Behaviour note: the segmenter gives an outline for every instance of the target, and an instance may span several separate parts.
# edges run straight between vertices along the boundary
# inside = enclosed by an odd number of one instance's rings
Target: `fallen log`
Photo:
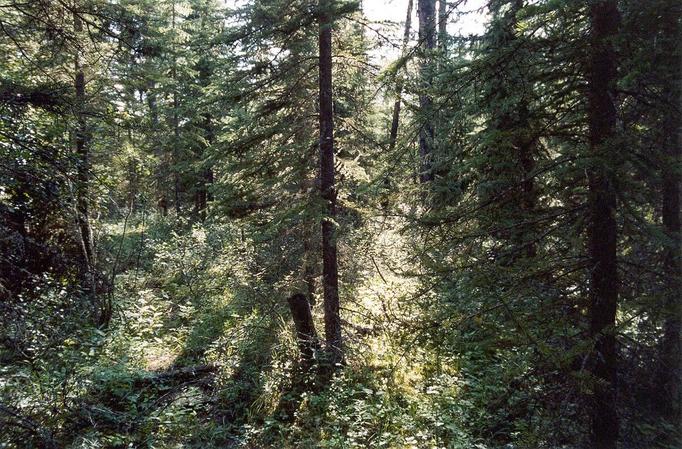
[[[219,367],[218,365],[198,365],[179,368],[172,368],[168,370],[139,378],[134,380],[134,386],[139,387],[156,384],[173,382],[174,383],[182,383],[197,379],[215,373]]]

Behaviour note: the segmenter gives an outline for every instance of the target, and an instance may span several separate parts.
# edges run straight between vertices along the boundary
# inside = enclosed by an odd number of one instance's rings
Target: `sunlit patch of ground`
[[[153,371],[161,371],[169,369],[173,366],[177,358],[177,354],[163,353],[157,353],[149,351],[145,356],[146,362],[146,369]]]

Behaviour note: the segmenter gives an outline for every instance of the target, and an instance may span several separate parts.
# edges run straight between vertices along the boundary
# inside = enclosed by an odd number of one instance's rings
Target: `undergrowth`
[[[44,440],[65,448],[209,448],[213,447],[274,448],[473,448],[463,426],[468,403],[458,397],[467,384],[458,374],[456,361],[440,358],[426,350],[415,351],[408,339],[392,325],[388,313],[407,313],[408,309],[397,307],[401,296],[410,293],[411,284],[380,262],[392,248],[369,247],[366,238],[355,248],[342,247],[341,251],[354,252],[354,283],[346,289],[347,364],[325,382],[302,370],[285,298],[295,286],[267,282],[248,239],[236,226],[217,223],[202,225],[181,224],[182,232],[171,232],[166,219],[158,218],[144,222],[111,223],[102,230],[110,257],[107,261],[116,285],[113,291],[114,319],[106,331],[89,327],[65,337],[46,357],[25,365],[9,365],[2,369],[1,394],[28,413],[50,414]],[[30,447],[15,434],[0,446],[6,448]],[[321,321],[321,304],[314,307],[315,319]],[[41,411],[31,405],[52,404]]]

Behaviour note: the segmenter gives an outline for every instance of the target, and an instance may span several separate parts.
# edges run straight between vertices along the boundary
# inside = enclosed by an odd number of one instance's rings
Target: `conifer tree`
[[[682,302],[679,295],[682,290],[682,243],[680,217],[680,164],[682,140],[681,115],[680,109],[682,90],[680,86],[681,67],[679,45],[674,45],[680,36],[680,7],[672,4],[663,11],[662,36],[662,74],[663,84],[662,93],[663,99],[662,122],[663,145],[660,170],[662,183],[662,224],[669,240],[664,245],[665,293],[665,309],[667,313],[662,340],[662,362],[659,374],[659,379],[664,407],[664,414],[672,425],[682,422]]]
[[[422,183],[433,181],[432,166],[433,148],[435,135],[433,122],[434,118],[433,100],[430,92],[433,86],[434,74],[433,51],[436,47],[436,0],[418,0],[419,36],[420,58],[420,72],[419,117],[420,128],[419,133],[419,143],[420,161],[419,178]]]
[[[618,32],[619,15],[615,1],[607,0],[590,4],[590,16],[591,32],[588,86],[589,140],[592,161],[589,176],[588,211],[589,215],[588,236],[588,254],[590,258],[590,336],[596,340],[592,356],[592,372],[595,377],[594,395],[591,406],[591,442],[596,449],[615,449],[618,436],[618,421],[616,403],[617,360],[615,330],[619,286],[617,268],[617,253],[616,194],[614,190],[613,171],[607,164],[615,147],[614,140],[616,133],[616,108],[613,100],[615,88],[617,65],[614,47],[614,40]]]
[[[322,198],[326,205],[326,213],[322,220],[322,243],[323,281],[326,343],[331,355],[331,363],[336,364],[343,360],[343,348],[339,304],[338,267],[336,241],[334,226],[334,220],[336,216],[336,202],[334,148],[333,93],[332,86],[332,50],[333,2],[328,0],[321,0],[319,4],[319,79],[320,173],[320,189]]]

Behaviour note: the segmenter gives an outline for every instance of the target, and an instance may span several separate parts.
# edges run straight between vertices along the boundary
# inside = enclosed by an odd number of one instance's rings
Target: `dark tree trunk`
[[[149,81],[147,89],[147,103],[151,125],[151,140],[154,150],[154,154],[158,157],[159,161],[155,168],[154,179],[156,186],[157,207],[163,216],[167,216],[168,208],[167,192],[168,176],[168,153],[164,148],[157,144],[158,140],[159,116],[155,81]]]
[[[421,50],[420,79],[421,83],[419,99],[420,107],[420,125],[419,144],[421,165],[420,170],[420,180],[423,184],[433,179],[431,158],[434,140],[433,103],[430,92],[433,82],[433,65],[430,60],[431,54],[435,47],[436,39],[435,0],[418,0],[419,32],[419,43]]]
[[[661,391],[660,398],[664,414],[670,423],[678,428],[682,428],[682,306],[680,299],[682,288],[682,242],[680,216],[680,178],[679,174],[682,137],[680,106],[681,97],[679,52],[676,47],[679,41],[679,14],[676,7],[664,15],[664,41],[663,48],[666,73],[665,104],[669,106],[664,109],[663,135],[665,140],[661,167],[662,175],[662,217],[663,225],[669,239],[664,249],[664,267],[666,275],[665,296],[666,294],[664,333],[662,340],[658,384]]]
[[[339,306],[337,252],[334,219],[336,215],[335,170],[334,163],[333,134],[332,69],[332,14],[333,0],[319,0],[319,77],[320,181],[321,196],[326,204],[326,215],[322,220],[323,291],[324,295],[324,313],[326,345],[330,355],[330,361],[332,366],[343,361],[343,347]]]
[[[210,200],[209,191],[209,187],[213,180],[213,174],[211,166],[203,168],[198,181],[198,186],[196,208],[200,220],[205,221],[207,214],[208,201]],[[202,58],[198,64],[198,68],[200,79],[200,83],[203,88],[208,88],[210,85],[210,81],[212,73],[210,62],[207,58]],[[213,118],[210,112],[203,113],[203,121],[202,126],[208,147],[212,146],[214,141],[215,135],[213,122]],[[198,156],[201,160],[201,165],[205,164],[206,149],[204,147]]]
[[[396,94],[396,98],[394,103],[391,126],[389,137],[389,149],[394,149],[398,133],[403,89],[404,85],[402,78],[397,73]],[[413,0],[408,0],[408,4],[401,52],[401,56],[404,56],[409,40],[413,6]]]
[[[205,177],[207,185],[210,186],[214,183],[214,172],[212,167],[210,167],[206,169],[205,173]],[[213,194],[210,189],[211,188],[207,188],[206,196],[207,198],[207,202],[209,202],[213,201]]]
[[[167,217],[171,202],[169,198],[170,167],[172,164],[172,153],[165,147],[156,144],[159,139],[158,129],[160,124],[159,111],[157,99],[156,88],[154,81],[150,81],[148,88],[148,105],[152,128],[151,131],[152,143],[154,146],[154,152],[160,162],[156,167],[155,176],[155,180],[157,192],[157,207],[162,216]]]
[[[213,174],[211,168],[207,168],[203,170],[201,176],[199,190],[197,194],[198,195],[197,208],[200,220],[205,221],[207,217],[208,204],[211,199],[211,196],[209,192],[209,187],[213,182]]]
[[[197,183],[197,189],[195,193],[195,199],[194,212],[199,221],[205,221],[205,215],[206,199],[205,192],[203,189],[202,180],[200,179]]]
[[[88,278],[94,276],[95,255],[92,229],[90,224],[89,207],[90,160],[85,109],[86,100],[85,95],[85,78],[80,58],[80,50],[76,50],[74,65],[75,69],[75,106],[76,116],[75,149],[77,160],[77,171],[76,202],[77,220],[80,232],[83,256],[83,262]],[[79,16],[74,13],[74,30],[76,34],[82,33],[82,22]],[[89,283],[94,285],[94,280],[90,279]]]
[[[536,166],[535,158],[536,154],[536,145],[533,137],[529,139],[523,132],[521,137],[513,144],[518,152],[518,163],[521,169],[521,188],[519,205],[522,212],[522,216],[526,219],[535,215],[538,194],[532,174]],[[522,227],[519,234],[515,238],[517,247],[521,248],[521,252],[527,257],[535,257],[537,250],[534,240],[535,236],[535,229],[532,227]],[[528,106],[526,101],[522,101],[519,107],[519,121],[522,127],[529,128],[530,124]]]
[[[207,216],[207,210],[209,198],[209,186],[213,180],[213,176],[212,169],[209,167],[203,169],[200,174],[197,183],[196,201],[195,208],[198,216],[201,221],[205,221]],[[210,114],[205,114],[203,126],[206,140],[209,145],[212,145],[214,138],[212,119]],[[203,159],[205,155],[203,151],[198,156]]]
[[[129,206],[131,214],[135,213],[137,206],[137,199],[139,191],[139,173],[137,160],[135,158],[131,157],[128,162],[129,191],[128,193],[129,197]]]
[[[320,350],[319,342],[313,319],[309,302],[305,295],[297,293],[287,299],[296,330],[298,344],[303,360],[308,363],[314,359],[316,352]]]
[[[178,166],[180,161],[178,144],[179,142],[179,126],[177,93],[174,93],[173,98],[173,126],[174,130],[173,135],[173,177],[174,207],[177,215],[181,215],[181,183],[179,170]]]
[[[615,330],[619,285],[617,269],[617,227],[616,218],[617,206],[611,171],[607,165],[612,158],[609,154],[614,151],[612,139],[616,131],[616,110],[614,101],[617,64],[613,41],[618,32],[619,18],[616,0],[603,0],[590,4],[591,40],[588,80],[588,105],[589,137],[592,162],[588,175],[589,179],[588,208],[589,217],[588,234],[588,254],[590,261],[590,281],[589,332],[594,341],[590,367],[594,378],[593,393],[591,399],[591,442],[594,449],[616,449],[619,427],[616,404],[617,360]]]
[[[174,205],[177,216],[181,215],[181,180],[178,166],[180,162],[179,147],[180,132],[179,127],[179,110],[177,68],[177,61],[175,45],[173,43],[172,50],[173,54],[172,61],[171,75],[173,80],[173,142],[172,146],[173,150],[172,154],[173,164]],[[171,25],[173,30],[175,30],[176,24],[176,4],[173,0],[172,9],[172,20]]]
[[[75,108],[76,116],[75,149],[77,162],[76,193],[76,212],[82,249],[83,267],[85,278],[83,288],[96,310],[96,325],[105,327],[110,321],[112,312],[111,303],[107,300],[97,302],[96,256],[94,238],[90,222],[89,201],[91,174],[91,167],[89,145],[89,137],[86,118],[86,105],[85,76],[81,61],[80,49],[76,49],[74,61],[75,75]],[[73,15],[75,35],[80,35],[83,31],[82,20],[75,12]]]

